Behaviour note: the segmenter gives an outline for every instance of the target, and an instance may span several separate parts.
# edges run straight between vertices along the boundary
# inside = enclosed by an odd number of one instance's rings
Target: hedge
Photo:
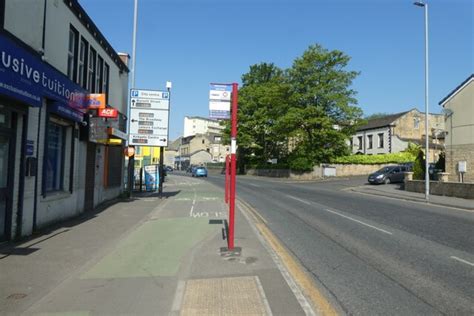
[[[382,164],[395,163],[397,164],[414,162],[417,157],[407,152],[402,152],[400,153],[396,153],[377,155],[353,155],[340,157],[332,159],[330,163],[347,164]]]

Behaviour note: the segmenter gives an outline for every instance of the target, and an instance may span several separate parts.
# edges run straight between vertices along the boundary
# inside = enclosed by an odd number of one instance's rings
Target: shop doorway
[[[89,142],[87,143],[86,166],[85,196],[84,207],[85,211],[89,211],[94,209],[94,197],[95,183],[96,161],[96,144]]]
[[[0,111],[0,242],[10,239],[11,231],[11,218],[12,206],[13,184],[14,156],[14,151],[15,145],[13,129],[11,123],[11,117],[6,113]],[[6,126],[11,127],[7,129],[3,127]]]

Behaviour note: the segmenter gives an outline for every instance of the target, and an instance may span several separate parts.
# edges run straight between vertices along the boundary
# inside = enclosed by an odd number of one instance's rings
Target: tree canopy
[[[250,71],[242,76],[242,86],[239,91],[238,133],[239,155],[239,163],[264,163],[270,159],[276,158],[279,162],[288,163],[293,170],[310,170],[315,163],[327,162],[332,158],[348,153],[347,139],[355,130],[362,117],[362,111],[357,105],[356,92],[350,87],[358,72],[345,70],[351,58],[338,50],[330,51],[319,45],[312,45],[300,57],[296,58],[289,69],[281,69],[272,63],[262,63],[250,66]]]

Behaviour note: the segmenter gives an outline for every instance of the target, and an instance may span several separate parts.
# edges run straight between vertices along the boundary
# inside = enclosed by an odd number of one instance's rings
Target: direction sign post
[[[141,90],[131,89],[131,106],[130,123],[129,144],[139,146],[164,147],[168,145],[169,102],[169,91]]]

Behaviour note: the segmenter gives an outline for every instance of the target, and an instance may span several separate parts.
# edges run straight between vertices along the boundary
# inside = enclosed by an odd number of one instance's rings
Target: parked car
[[[206,168],[204,167],[196,167],[193,169],[192,176],[195,177],[207,177],[208,172]]]
[[[388,166],[381,169],[369,175],[368,180],[369,184],[386,184],[400,182],[404,182],[404,173],[409,170],[409,167],[401,165],[396,165],[394,166]]]
[[[168,172],[173,172],[174,168],[173,170],[173,167],[169,166],[165,166],[165,168],[164,169]]]

